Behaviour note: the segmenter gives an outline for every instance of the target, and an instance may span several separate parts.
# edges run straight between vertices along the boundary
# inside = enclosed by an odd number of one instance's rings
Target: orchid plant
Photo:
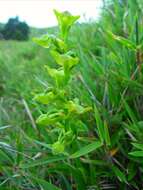
[[[47,105],[46,113],[41,114],[37,120],[37,124],[41,126],[49,127],[52,131],[54,130],[57,135],[57,140],[51,145],[52,151],[55,154],[64,153],[66,148],[75,140],[76,140],[81,130],[85,130],[85,125],[80,116],[91,109],[90,107],[85,107],[81,105],[79,99],[75,97],[75,98],[71,99],[68,92],[69,86],[70,81],[71,81],[74,74],[73,70],[76,65],[79,64],[79,59],[76,55],[74,50],[68,48],[68,42],[67,44],[69,32],[72,26],[79,18],[79,16],[73,16],[68,12],[58,12],[57,10],[53,10],[57,19],[60,31],[58,36],[47,34],[39,38],[32,39],[39,45],[50,50],[50,53],[53,58],[58,66],[58,68],[52,68],[47,65],[45,67],[47,71],[49,76],[52,78],[53,82],[48,89],[44,92],[36,95],[34,98],[35,101],[42,104]]]

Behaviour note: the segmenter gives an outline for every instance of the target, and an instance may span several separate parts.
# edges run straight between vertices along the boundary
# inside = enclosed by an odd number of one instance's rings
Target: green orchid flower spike
[[[56,97],[54,93],[52,91],[47,93],[42,93],[35,96],[34,100],[40,103],[45,104],[45,105],[51,103],[49,102],[54,101],[55,97]]]
[[[62,66],[63,66],[65,71],[69,71],[72,67],[73,69],[73,66],[77,65],[79,61],[79,58],[78,57],[74,57],[69,54],[69,52],[65,53],[66,54],[61,54],[56,51],[51,51],[51,54],[54,58],[57,64],[61,65]]]
[[[39,45],[45,48],[50,48],[50,53],[54,60],[57,65],[57,68],[52,68],[47,65],[45,67],[49,76],[50,76],[53,82],[50,86],[52,87],[47,91],[36,95],[34,99],[36,102],[44,105],[46,110],[39,117],[36,122],[39,126],[48,127],[51,132],[55,131],[55,136],[57,136],[56,142],[54,139],[51,145],[53,154],[60,154],[62,153],[67,154],[69,153],[64,151],[71,145],[73,141],[77,140],[78,134],[86,129],[84,122],[81,119],[81,115],[82,115],[91,110],[91,108],[80,105],[80,101],[76,98],[71,99],[69,95],[68,90],[70,87],[69,83],[72,79],[73,72],[73,68],[79,63],[79,59],[76,55],[75,51],[68,48],[67,41],[68,34],[71,27],[77,20],[80,16],[72,16],[70,13],[66,12],[61,13],[55,10],[54,11],[58,21],[60,30],[61,38],[57,37],[54,35],[50,35],[46,34],[39,38],[32,39]]]
[[[33,38],[33,41],[39,45],[45,48],[52,48],[56,50],[60,50],[62,52],[66,51],[67,47],[64,41],[61,39],[52,34],[45,34],[38,38]]]
[[[63,12],[62,13],[57,11],[58,10],[54,10],[54,12],[58,21],[59,26],[61,31],[61,35],[63,39],[66,39],[68,34],[71,27],[80,17],[81,16],[73,16],[68,12],[67,11]]]

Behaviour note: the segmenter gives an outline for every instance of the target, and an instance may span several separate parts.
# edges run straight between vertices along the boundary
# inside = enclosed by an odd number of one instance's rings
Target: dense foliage
[[[7,23],[6,23],[4,27],[1,31],[1,35],[2,34],[4,39],[9,40],[11,39],[16,40],[27,40],[29,35],[29,26],[24,22],[19,21],[19,18],[17,17],[13,18],[10,18]]]
[[[0,42],[0,114],[0,135],[1,139],[0,144],[0,189],[45,190],[100,190],[104,189],[143,190],[143,131],[143,78],[142,55],[143,32],[142,25],[142,11],[143,5],[142,1],[122,0],[115,0],[105,4],[100,18],[97,23],[75,24],[71,30],[72,21],[69,28],[69,18],[76,18],[66,13],[62,13],[56,12],[60,28],[59,32],[55,31],[49,31],[49,34],[33,40],[46,49],[37,46],[31,42]],[[82,113],[81,112],[88,107],[88,112]]]

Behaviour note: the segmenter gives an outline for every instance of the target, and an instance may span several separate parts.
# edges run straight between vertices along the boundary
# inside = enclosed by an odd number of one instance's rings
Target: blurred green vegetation
[[[71,96],[77,97],[85,104],[95,106],[96,108],[93,113],[85,118],[88,128],[88,136],[81,136],[80,141],[73,147],[73,154],[78,146],[79,149],[97,140],[98,134],[98,128],[104,128],[106,141],[103,147],[75,159],[67,158],[63,155],[53,156],[48,147],[48,143],[52,142],[52,137],[47,128],[41,128],[35,124],[35,120],[39,114],[39,110],[33,101],[34,94],[42,91],[47,87],[50,79],[43,65],[51,65],[55,64],[51,58],[48,50],[40,48],[31,41],[26,42],[6,41],[0,41],[0,143],[0,185],[1,189],[18,190],[54,190],[58,189],[67,190],[89,190],[93,189],[98,190],[105,189],[142,190],[143,188],[143,128],[143,70],[142,66],[143,20],[143,2],[139,0],[116,0],[106,3],[98,22],[93,22],[74,26],[70,34],[69,45],[71,48],[75,48],[80,59],[80,63],[77,69],[77,74],[73,79],[71,85],[72,92]],[[33,34],[37,36],[45,32],[40,30],[32,29]],[[57,28],[53,29],[48,29],[50,33],[57,32]]]

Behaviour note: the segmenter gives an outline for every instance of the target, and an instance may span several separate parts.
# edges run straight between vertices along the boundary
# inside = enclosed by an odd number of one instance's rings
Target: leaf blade
[[[96,141],[83,147],[78,151],[71,155],[70,158],[77,158],[87,154],[101,147],[102,146],[102,142],[100,141]]]

